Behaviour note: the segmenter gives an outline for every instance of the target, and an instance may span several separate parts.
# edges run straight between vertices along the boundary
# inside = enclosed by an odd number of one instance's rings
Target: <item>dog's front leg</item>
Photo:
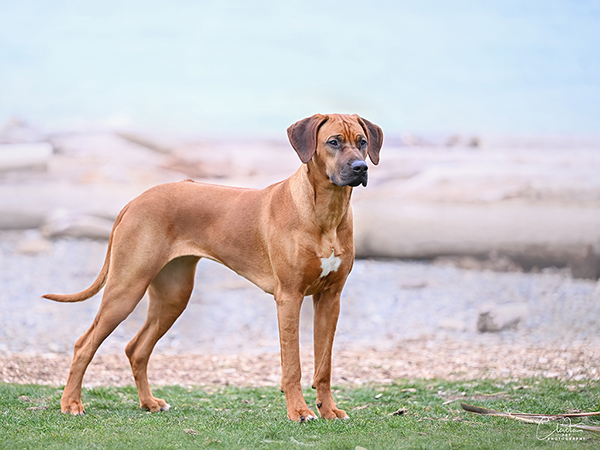
[[[278,323],[280,340],[282,373],[281,384],[281,389],[286,396],[287,410],[288,417],[293,421],[305,421],[317,418],[313,411],[309,409],[302,394],[301,381],[301,366],[299,340],[299,322],[300,310],[303,299],[302,295],[277,294],[275,298],[277,305]]]
[[[314,346],[315,368],[313,386],[317,391],[317,406],[321,417],[328,419],[344,419],[348,418],[346,412],[337,408],[332,397],[331,386],[332,347],[340,310],[340,292],[330,291],[326,291],[313,296],[314,312]]]

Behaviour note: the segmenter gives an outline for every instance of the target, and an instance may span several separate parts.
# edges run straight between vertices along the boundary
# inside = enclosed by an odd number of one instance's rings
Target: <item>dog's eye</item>
[[[339,141],[336,139],[332,139],[328,141],[328,144],[332,146],[337,147],[339,145]]]
[[[367,145],[367,141],[363,139],[362,140],[361,138],[360,143],[361,148]]]

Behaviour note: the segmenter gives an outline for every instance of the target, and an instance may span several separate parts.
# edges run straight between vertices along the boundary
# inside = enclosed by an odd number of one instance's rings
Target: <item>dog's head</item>
[[[368,167],[365,161],[367,154],[375,166],[379,161],[379,154],[383,141],[383,133],[380,127],[356,115],[334,114],[325,115],[317,114],[299,121],[289,127],[287,133],[291,144],[298,154],[302,162],[306,164],[313,160],[318,163],[317,168],[321,169],[331,182],[339,186],[366,186],[368,179]]]

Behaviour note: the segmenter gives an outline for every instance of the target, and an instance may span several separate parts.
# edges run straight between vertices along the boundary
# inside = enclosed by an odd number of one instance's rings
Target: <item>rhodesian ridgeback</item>
[[[126,205],[117,217],[110,236],[106,258],[100,273],[92,285],[80,293],[68,295],[46,294],[45,298],[62,302],[76,302],[88,299],[105,287],[100,308],[91,326],[75,344],[72,364],[61,402],[63,413],[84,414],[80,391],[85,371],[102,342],[134,309],[147,291],[149,298],[147,317],[142,327],[126,347],[140,399],[140,406],[153,412],[170,410],[165,400],[153,397],[147,378],[148,361],[155,344],[169,329],[187,306],[193,288],[196,265],[201,258],[207,258],[223,264],[273,296],[276,301],[282,365],[281,389],[286,398],[288,417],[294,421],[305,421],[317,418],[302,395],[299,338],[299,314],[304,297],[312,294],[314,307],[314,387],[317,393],[317,407],[321,417],[328,419],[347,418],[346,412],[336,407],[331,391],[332,346],[340,309],[341,292],[354,261],[353,226],[350,200],[353,187],[367,184],[368,167],[365,161],[367,154],[374,164],[378,164],[383,135],[381,128],[356,115],[318,114],[291,125],[287,130],[289,139],[303,164],[290,178],[262,189],[236,188],[186,181],[161,185],[150,189]]]

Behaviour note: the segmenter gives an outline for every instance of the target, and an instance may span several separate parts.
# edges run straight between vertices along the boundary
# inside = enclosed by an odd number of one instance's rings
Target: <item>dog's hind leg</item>
[[[61,400],[61,409],[63,413],[69,413],[77,415],[85,413],[81,398],[81,392],[84,373],[100,345],[125,318],[131,313],[142,298],[150,281],[142,278],[138,281],[122,284],[107,282],[100,308],[91,326],[75,343],[73,359],[69,375]]]
[[[193,256],[185,256],[174,259],[164,266],[151,283],[148,290],[149,298],[148,314],[145,323],[132,340],[128,343],[126,350],[138,390],[141,408],[147,409],[153,412],[170,410],[170,406],[163,400],[153,396],[149,385],[147,374],[148,361],[156,343],[169,329],[185,309],[188,303],[194,284],[194,277],[196,266],[200,258]]]

